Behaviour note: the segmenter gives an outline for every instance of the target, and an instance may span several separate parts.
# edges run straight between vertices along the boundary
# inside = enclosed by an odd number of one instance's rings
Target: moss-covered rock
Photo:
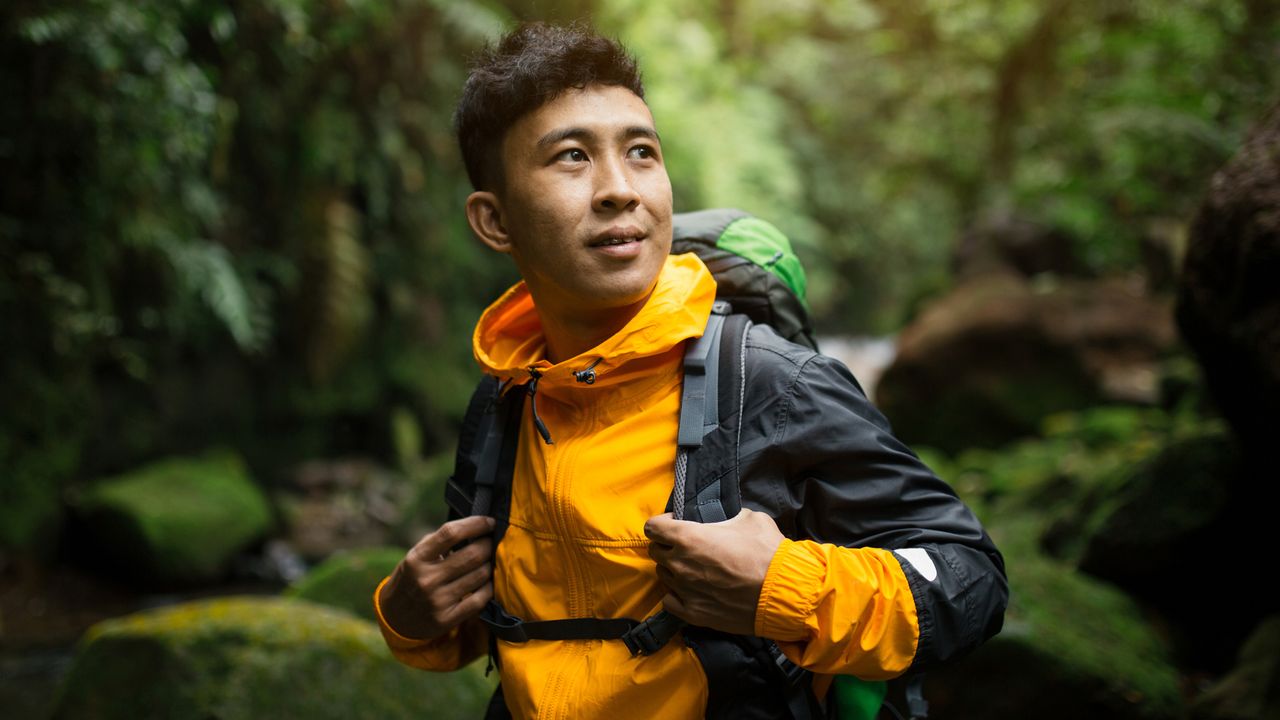
[[[1263,592],[1224,592],[1224,583],[1200,572],[1209,569],[1216,578],[1245,578],[1255,574],[1257,558],[1245,549],[1266,546],[1272,513],[1257,490],[1257,479],[1244,471],[1237,443],[1224,429],[1208,427],[1192,434],[1172,438],[1143,460],[1127,469],[1122,486],[1098,507],[1082,509],[1078,522],[1082,551],[1077,562],[1080,570],[1113,583],[1165,616],[1186,666],[1201,672],[1222,673],[1230,667],[1249,632],[1276,606]],[[1208,613],[1214,616],[1213,622],[1205,622]]]
[[[55,716],[56,720],[134,720],[138,718],[215,718],[219,720],[369,718],[378,720],[480,718],[492,688],[475,667],[451,674],[426,673],[409,668],[392,659],[375,625],[346,613],[299,600],[279,598],[235,597],[195,602],[102,622],[87,632],[68,677]]]
[[[164,459],[120,476],[99,481],[80,492],[72,501],[82,546],[92,548],[91,559],[145,582],[165,584],[216,580],[225,573],[232,556],[268,532],[272,518],[267,499],[250,478],[240,456],[228,451],[213,451],[201,457]]]
[[[1177,677],[1167,647],[1134,602],[1122,592],[1041,555],[1036,549],[1034,521],[1025,520],[989,530],[1006,557],[1012,596],[1003,632],[960,664],[930,674],[926,691],[932,704],[930,718],[980,718],[996,720],[1032,717],[1045,719],[1174,718],[1182,712]]]
[[[1197,536],[1218,520],[1229,499],[1228,494],[1240,472],[1238,456],[1233,440],[1223,432],[1211,432],[1195,437],[1175,440],[1134,468],[1120,495],[1118,504],[1092,536],[1081,563],[1086,569],[1109,570],[1100,576],[1132,576],[1135,572],[1158,574],[1170,569],[1166,564],[1177,561],[1171,558],[1153,556],[1165,555],[1175,546]]]
[[[898,337],[898,354],[877,387],[877,402],[904,442],[933,445],[952,454],[972,447],[996,448],[1017,438],[1033,436],[1046,415],[1114,402],[1154,403],[1158,398],[1157,363],[1176,339],[1167,301],[1147,296],[1128,278],[1031,283],[1013,274],[994,274],[966,280],[927,307]]]
[[[1201,363],[1210,392],[1242,441],[1249,460],[1268,467],[1273,450],[1280,407],[1280,293],[1276,293],[1276,279],[1280,272],[1280,213],[1275,212],[1280,199],[1280,102],[1265,112],[1235,157],[1213,177],[1206,190],[1206,196],[1191,225],[1178,289],[1177,322],[1183,336]]]
[[[386,547],[380,547],[339,552],[312,570],[288,589],[286,595],[333,607],[340,608],[371,621],[377,621],[370,599],[379,582],[391,572],[405,555],[405,549]]]

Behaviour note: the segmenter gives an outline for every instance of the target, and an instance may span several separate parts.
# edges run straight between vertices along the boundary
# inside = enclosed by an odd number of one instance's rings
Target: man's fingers
[[[493,555],[493,545],[490,538],[481,538],[456,551],[448,554],[437,563],[444,568],[466,571],[487,560]]]
[[[452,582],[450,586],[456,593],[457,601],[459,601],[491,581],[492,575],[492,569],[489,563],[485,563]]]
[[[487,564],[493,557],[492,542],[486,538],[468,545],[460,550],[450,553],[443,558],[429,564],[421,569],[419,576],[422,581],[434,586],[438,586],[450,584],[467,575],[483,565]]]
[[[657,575],[660,582],[670,590],[675,590],[680,584],[678,577],[669,569],[660,565],[657,568]]]
[[[663,608],[672,614],[687,622],[689,621],[688,613],[686,608],[677,595],[673,593],[668,593],[663,599]]]
[[[455,546],[464,541],[474,539],[490,533],[494,526],[493,518],[485,516],[471,516],[447,522],[434,531],[423,537],[411,551],[414,556],[423,561],[432,562],[446,554]]]
[[[485,583],[479,588],[456,603],[451,610],[447,611],[442,618],[443,622],[450,627],[456,626],[479,612],[493,596],[492,583]]]
[[[685,525],[696,524],[680,520],[674,520],[670,512],[648,518],[643,529],[646,536],[653,542],[670,546],[678,544]]]
[[[675,550],[673,546],[661,544],[657,541],[653,541],[649,544],[647,552],[651,559],[660,564],[665,564],[670,561],[672,555]]]

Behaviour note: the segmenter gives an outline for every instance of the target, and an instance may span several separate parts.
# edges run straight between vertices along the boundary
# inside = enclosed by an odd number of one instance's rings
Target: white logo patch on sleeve
[[[935,580],[937,576],[937,569],[933,561],[929,556],[926,550],[919,548],[896,549],[894,552],[908,562],[922,577],[931,582]]]

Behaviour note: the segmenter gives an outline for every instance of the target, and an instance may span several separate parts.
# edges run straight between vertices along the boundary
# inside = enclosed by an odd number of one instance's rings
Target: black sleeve
[[[770,403],[770,437],[759,450],[786,480],[785,487],[775,484],[775,509],[781,510],[779,524],[789,536],[853,547],[874,547],[893,550],[907,577],[916,605],[921,637],[911,669],[922,669],[968,652],[1000,630],[1008,598],[1003,559],[971,510],[912,451],[894,437],[884,416],[870,404],[847,367],[832,358],[811,354],[768,382],[777,391]]]

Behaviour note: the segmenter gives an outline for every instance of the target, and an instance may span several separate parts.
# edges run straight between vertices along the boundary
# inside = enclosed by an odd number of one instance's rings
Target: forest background
[[[513,267],[472,240],[460,208],[469,190],[450,122],[470,55],[518,19],[590,20],[639,56],[680,210],[737,206],[774,222],[793,240],[809,274],[811,306],[821,335],[892,335],[917,317],[922,306],[953,288],[967,230],[1012,217],[1065,237],[1082,275],[1146,273],[1152,256],[1176,259],[1209,178],[1238,148],[1250,126],[1280,94],[1280,6],[1266,0],[723,0],[576,0],[569,2],[414,0],[309,0],[129,2],[118,0],[13,1],[0,10],[0,399],[0,544],[8,577],[62,561],[76,493],[155,459],[234,447],[260,486],[278,489],[307,460],[364,457],[405,476],[439,475],[476,374],[467,339],[482,308],[516,279]]]

